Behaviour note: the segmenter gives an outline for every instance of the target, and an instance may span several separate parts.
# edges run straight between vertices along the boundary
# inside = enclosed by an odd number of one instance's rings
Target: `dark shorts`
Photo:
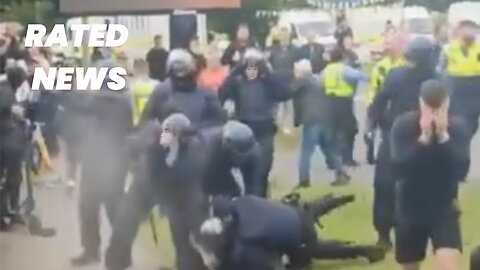
[[[396,259],[398,263],[403,264],[419,262],[425,258],[428,242],[430,240],[435,251],[442,248],[448,248],[462,250],[462,244],[459,220],[459,214],[453,214],[432,225],[404,224],[396,224],[395,232],[396,236]]]

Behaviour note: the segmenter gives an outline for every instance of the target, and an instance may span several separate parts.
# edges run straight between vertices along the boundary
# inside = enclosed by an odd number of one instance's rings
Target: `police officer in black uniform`
[[[188,52],[182,49],[176,49],[171,52],[167,61],[167,68],[169,79],[158,85],[150,97],[140,119],[140,125],[151,119],[155,119],[161,122],[172,113],[179,112],[185,114],[195,127],[204,127],[222,124],[225,120],[225,114],[218,101],[215,97],[205,89],[196,84],[196,66],[193,56]]]
[[[214,197],[211,201],[209,215],[202,223],[199,230],[200,234],[192,237],[193,246],[198,250],[209,269],[230,270],[239,270],[243,269],[262,270],[285,269],[281,258],[284,254],[290,259],[287,269],[294,270],[305,269],[309,267],[313,259],[347,259],[363,257],[373,262],[383,259],[384,251],[379,247],[364,245],[347,244],[339,241],[318,239],[314,224],[317,219],[336,208],[354,200],[353,196],[327,196],[321,198],[305,204],[293,201],[278,202],[254,196],[245,196],[232,200],[219,197]]]
[[[106,78],[100,91],[88,91],[76,98],[82,98],[82,111],[88,119],[87,125],[84,129],[84,139],[82,143],[80,158],[82,164],[79,191],[80,233],[83,253],[71,260],[72,266],[82,266],[100,261],[100,206],[105,206],[108,219],[112,223],[118,206],[123,194],[127,172],[124,145],[127,136],[132,128],[132,111],[129,97],[126,90],[113,91],[108,88],[109,78]],[[114,65],[110,60],[106,59],[99,62],[96,66],[112,68]]]
[[[369,125],[372,127],[378,125],[382,131],[382,141],[379,150],[375,169],[374,186],[373,222],[378,234],[378,244],[386,248],[390,248],[392,244],[390,238],[390,232],[394,224],[394,198],[395,176],[393,175],[390,150],[389,133],[394,120],[399,116],[406,112],[414,110],[418,110],[418,103],[420,88],[423,82],[436,77],[435,69],[434,48],[432,42],[425,38],[420,37],[412,40],[408,45],[405,57],[407,62],[405,66],[395,68],[390,71],[385,80],[383,87],[377,95],[368,110]]]
[[[205,214],[202,205],[207,195],[239,196],[243,191],[252,192],[259,171],[255,170],[257,164],[256,145],[252,131],[246,126],[237,122],[230,122],[220,128],[214,127],[194,133],[190,121],[182,114],[175,113],[165,119],[162,125],[154,121],[144,124],[136,136],[131,138],[131,150],[137,161],[134,181],[123,202],[114,225],[113,233],[106,257],[106,265],[109,270],[126,269],[131,263],[131,247],[141,221],[155,205],[160,204],[166,211],[168,217],[176,251],[176,265],[179,270],[201,269],[202,265],[190,246],[189,233],[199,228],[198,222]],[[230,170],[237,168],[242,174],[244,184],[237,180]]]

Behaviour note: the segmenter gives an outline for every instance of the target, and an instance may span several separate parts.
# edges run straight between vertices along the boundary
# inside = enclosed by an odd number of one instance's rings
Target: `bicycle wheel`
[[[39,174],[42,160],[42,156],[41,152],[40,147],[37,142],[32,145],[32,148],[30,154],[30,164],[31,164],[30,168],[32,172],[36,175],[38,175]]]

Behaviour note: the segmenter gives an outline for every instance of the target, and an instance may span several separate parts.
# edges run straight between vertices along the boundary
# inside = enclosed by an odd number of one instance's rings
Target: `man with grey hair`
[[[310,162],[316,146],[319,145],[326,158],[327,164],[331,163],[336,170],[342,170],[341,163],[336,163],[331,153],[333,142],[328,142],[324,145],[319,143],[321,141],[326,141],[328,137],[326,133],[327,129],[326,115],[328,115],[323,104],[325,102],[325,98],[322,93],[322,89],[320,80],[318,76],[312,75],[312,67],[309,60],[304,59],[296,63],[294,71],[295,79],[292,88],[294,91],[293,101],[294,109],[294,121],[295,126],[302,126],[302,135],[299,162],[299,183],[297,187],[301,188],[310,186]]]

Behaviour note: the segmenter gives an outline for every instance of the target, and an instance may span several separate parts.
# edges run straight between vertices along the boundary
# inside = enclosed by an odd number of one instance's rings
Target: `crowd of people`
[[[405,45],[394,41],[387,43],[384,56],[373,68],[371,76],[363,72],[353,46],[353,35],[344,18],[339,18],[336,47],[327,50],[309,33],[307,43],[299,49],[292,44],[290,28],[285,24],[273,39],[271,47],[261,51],[251,38],[248,25],[240,24],[234,38],[224,52],[213,42],[203,54],[194,36],[187,48],[163,49],[161,36],[154,36],[154,46],[144,58],[134,60],[130,87],[120,91],[108,90],[106,78],[100,91],[48,91],[32,92],[28,90],[33,67],[50,67],[48,52],[36,48],[22,49],[17,35],[8,31],[0,37],[1,73],[1,230],[7,230],[18,218],[22,163],[28,139],[22,119],[45,123],[42,129],[50,153],[54,156],[60,152],[58,137],[65,142],[68,164],[67,179],[79,178],[79,206],[82,253],[70,261],[74,267],[100,262],[100,207],[105,207],[112,231],[104,263],[109,270],[127,269],[132,263],[131,249],[140,225],[157,204],[168,220],[176,255],[176,268],[180,270],[216,269],[305,269],[315,259],[338,259],[364,257],[371,262],[380,261],[394,244],[396,260],[406,270],[419,269],[430,239],[435,251],[436,269],[457,270],[462,244],[459,222],[458,185],[467,178],[470,164],[470,142],[477,130],[480,112],[480,45],[475,36],[479,26],[468,20],[459,23],[454,35],[438,58],[435,44],[427,38],[415,37]],[[369,83],[366,140],[372,140],[378,132],[382,140],[375,161],[373,224],[379,236],[377,245],[358,245],[323,239],[317,235],[314,224],[321,215],[351,201],[353,197],[324,197],[311,204],[297,202],[295,192],[280,201],[269,199],[268,180],[275,152],[274,139],[279,123],[293,103],[293,124],[301,128],[297,189],[311,187],[310,162],[317,144],[323,152],[328,168],[333,171],[333,186],[345,186],[352,180],[347,168],[358,164],[353,158],[355,137],[359,131],[354,109],[356,90],[361,83]],[[111,68],[115,66],[115,56],[109,48],[98,48],[92,65]],[[480,250],[472,253],[472,269],[477,270]],[[134,176],[132,181],[126,181],[129,172]],[[395,234],[395,244],[391,239],[392,230]]]

